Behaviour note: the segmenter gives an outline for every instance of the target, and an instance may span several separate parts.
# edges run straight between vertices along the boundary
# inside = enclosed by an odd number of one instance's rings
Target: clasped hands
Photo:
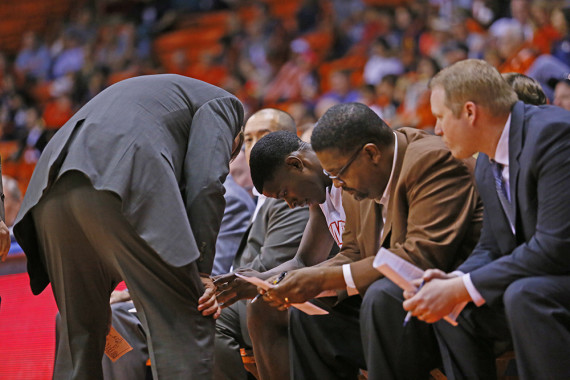
[[[422,278],[418,279],[413,282],[417,290],[423,280],[424,284],[419,291],[404,291],[403,295],[405,299],[403,303],[403,307],[406,311],[410,311],[414,317],[428,323],[434,323],[451,313],[456,305],[465,301],[471,301],[471,298],[464,285],[461,277],[454,274],[449,274],[437,269],[429,269],[424,272]]]

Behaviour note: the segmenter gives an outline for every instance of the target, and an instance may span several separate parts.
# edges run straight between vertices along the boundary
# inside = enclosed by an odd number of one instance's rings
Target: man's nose
[[[434,132],[435,132],[436,135],[440,136],[444,133],[443,132],[440,126],[439,127],[439,123],[436,123]]]

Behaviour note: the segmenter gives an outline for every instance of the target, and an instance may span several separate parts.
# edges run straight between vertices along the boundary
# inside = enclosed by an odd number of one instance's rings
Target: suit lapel
[[[362,257],[374,256],[379,248],[379,239],[382,223],[381,214],[379,205],[372,200],[364,200],[357,203],[361,213],[361,231],[359,234],[358,239],[364,243],[360,245],[361,253]]]
[[[391,233],[393,218],[393,213],[391,212],[394,208],[395,191],[398,183],[402,167],[403,161],[408,144],[408,140],[406,135],[398,131],[395,131],[396,141],[398,147],[396,161],[390,189],[390,195],[387,212],[386,221],[384,225],[383,233],[380,246],[383,246]],[[382,214],[379,217],[379,222],[382,222]],[[380,207],[376,208],[381,211]]]
[[[520,164],[519,160],[521,155],[524,136],[524,104],[519,101],[514,105],[511,117],[511,122],[509,134],[509,182],[512,208],[514,213],[515,232],[518,230],[516,223],[518,216],[518,199],[517,188],[520,169]]]

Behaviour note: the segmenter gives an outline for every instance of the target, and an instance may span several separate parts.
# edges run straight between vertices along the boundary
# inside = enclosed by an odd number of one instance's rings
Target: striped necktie
[[[514,215],[513,208],[510,202],[506,187],[503,180],[502,173],[503,169],[503,165],[498,163],[492,160],[491,163],[496,189],[497,194],[503,209],[511,227],[511,230],[514,230]]]

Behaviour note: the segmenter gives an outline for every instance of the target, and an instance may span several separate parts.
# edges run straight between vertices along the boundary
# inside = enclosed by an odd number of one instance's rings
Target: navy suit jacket
[[[503,294],[510,284],[520,278],[553,275],[568,275],[570,271],[570,192],[570,112],[554,106],[530,106],[519,101],[513,106],[509,138],[509,165],[511,201],[515,206],[515,236],[512,232],[499,200],[488,156],[480,153],[476,169],[476,180],[484,206],[483,228],[479,242],[471,255],[458,269],[466,273],[470,271],[473,284],[489,305],[501,303]]]

